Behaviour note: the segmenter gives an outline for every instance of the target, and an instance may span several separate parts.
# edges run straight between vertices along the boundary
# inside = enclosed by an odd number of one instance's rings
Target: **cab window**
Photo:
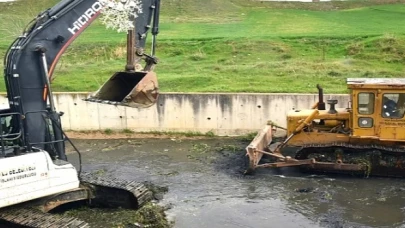
[[[382,105],[382,117],[387,118],[402,118],[404,117],[405,105],[405,93],[385,93],[387,94],[383,94]]]
[[[375,97],[374,93],[359,93],[358,96],[358,113],[361,114],[369,115],[374,113],[374,107]]]

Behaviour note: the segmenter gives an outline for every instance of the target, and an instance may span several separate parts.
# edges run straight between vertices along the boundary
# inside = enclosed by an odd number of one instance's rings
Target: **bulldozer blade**
[[[150,107],[156,103],[158,98],[159,92],[158,82],[156,74],[153,72],[117,72],[105,83],[100,88],[97,92],[89,97],[85,101],[122,106],[137,108],[146,108]]]
[[[268,151],[268,146],[272,141],[272,125],[266,125],[263,129],[259,131],[255,137],[251,142],[246,148],[246,155],[248,156],[249,160],[249,166],[247,170],[246,169],[245,174],[250,174],[254,172],[254,171],[258,166],[261,159],[263,155],[263,151]]]

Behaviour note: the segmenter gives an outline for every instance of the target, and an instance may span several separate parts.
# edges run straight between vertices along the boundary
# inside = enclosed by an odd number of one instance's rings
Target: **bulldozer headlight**
[[[368,117],[360,117],[358,123],[359,127],[368,128],[374,127],[373,126],[373,119]]]

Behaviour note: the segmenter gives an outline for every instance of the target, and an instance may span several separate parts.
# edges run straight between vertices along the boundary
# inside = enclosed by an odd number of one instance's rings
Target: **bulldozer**
[[[405,177],[405,171],[405,79],[399,78],[347,78],[346,82],[349,93],[349,103],[338,107],[338,100],[327,100],[325,105],[322,86],[317,85],[319,98],[315,104],[307,109],[289,111],[286,117],[288,123],[285,128],[269,121],[264,128],[259,131],[255,137],[246,148],[246,153],[249,163],[245,173],[250,175],[260,168],[298,167],[303,171],[327,173],[337,173],[355,175],[393,177]],[[283,129],[286,135],[277,139],[273,134],[279,129]]]

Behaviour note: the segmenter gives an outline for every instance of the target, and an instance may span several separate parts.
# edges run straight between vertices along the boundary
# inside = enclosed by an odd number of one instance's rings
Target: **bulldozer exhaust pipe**
[[[317,83],[318,95],[318,100],[317,109],[320,110],[325,110],[326,108],[326,107],[325,103],[323,99],[324,99],[323,88],[318,84]]]
[[[129,30],[127,36],[127,60],[125,68],[125,71],[116,73],[106,82],[95,93],[85,100],[87,101],[120,106],[124,106],[136,108],[147,108],[155,104],[157,101],[159,93],[159,88],[156,74],[152,71],[147,70],[137,71],[135,56],[135,30]]]

